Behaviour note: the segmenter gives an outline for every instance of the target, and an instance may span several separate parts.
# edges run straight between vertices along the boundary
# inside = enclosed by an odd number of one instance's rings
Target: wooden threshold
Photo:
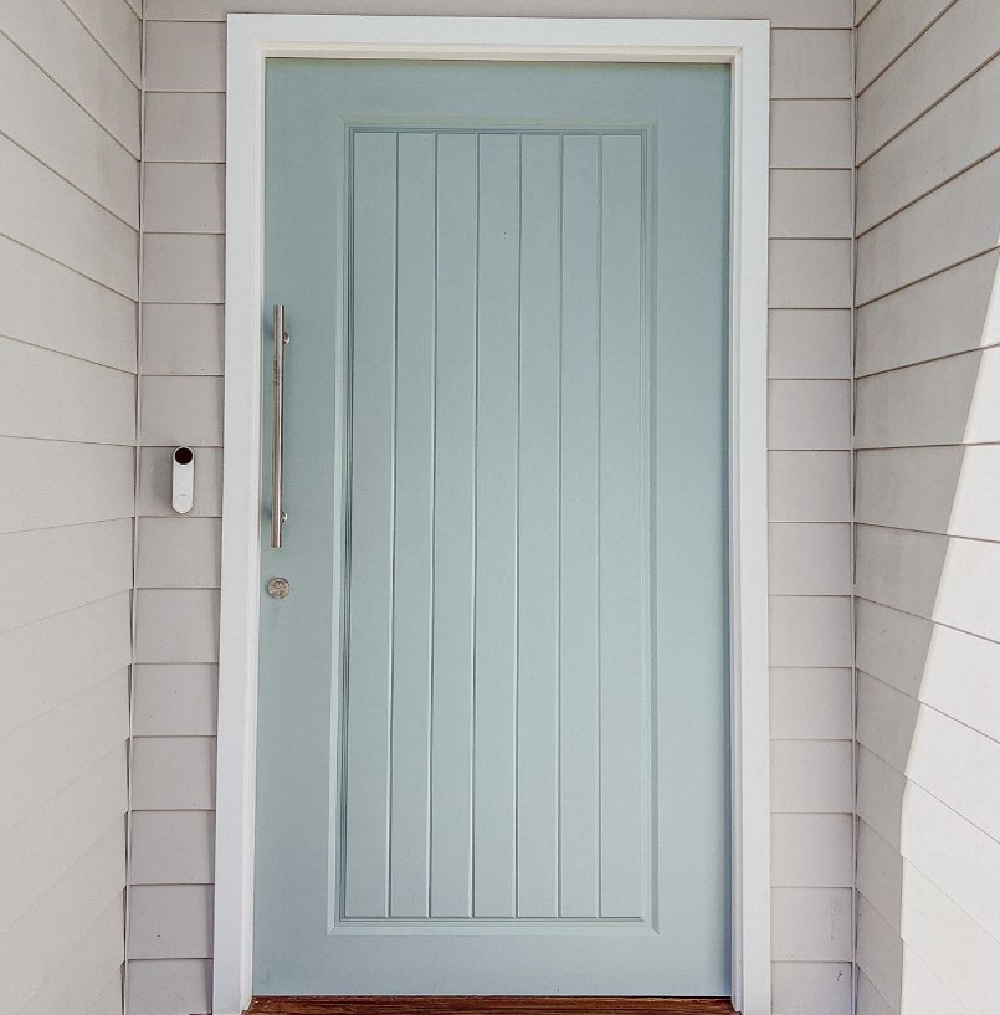
[[[729,998],[588,997],[551,996],[547,997],[505,996],[268,996],[254,998],[247,1015],[485,1015],[490,1012],[499,1015],[638,1015],[735,1015]]]

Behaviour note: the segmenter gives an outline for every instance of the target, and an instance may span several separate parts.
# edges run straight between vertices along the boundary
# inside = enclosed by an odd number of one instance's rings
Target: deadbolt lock
[[[285,578],[277,577],[269,580],[266,587],[268,595],[273,599],[277,600],[281,600],[287,597],[290,592],[290,586],[289,581]]]

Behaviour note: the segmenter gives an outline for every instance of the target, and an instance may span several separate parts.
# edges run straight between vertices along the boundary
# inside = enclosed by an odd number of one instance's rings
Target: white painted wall
[[[122,1011],[123,909],[134,491],[140,36],[138,11],[123,0],[6,0],[0,6],[0,480],[0,896],[0,1010],[15,1015],[113,1015]]]
[[[1000,228],[1000,8],[994,0],[870,0],[858,3],[858,282],[857,409],[859,848],[859,1011],[863,1015],[988,1012],[1000,1005],[1000,612],[1000,446],[997,295]]]
[[[563,16],[771,18],[773,23],[772,208],[770,381],[772,632],[774,979],[775,1011],[788,1015],[844,1015],[850,1010],[852,900],[851,521],[851,448],[852,24],[851,0],[488,0],[483,2],[358,0],[347,7],[332,0],[147,0],[143,330],[141,361],[140,503],[135,694],[135,746],[130,973],[130,1015],[187,1015],[208,1010],[211,973],[212,838],[221,467],[225,10],[331,13],[524,14]],[[191,517],[170,518],[167,483],[170,448],[179,442],[198,446],[199,497]]]

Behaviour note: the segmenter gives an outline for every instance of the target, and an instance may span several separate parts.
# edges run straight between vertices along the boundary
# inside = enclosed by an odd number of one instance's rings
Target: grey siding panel
[[[4,582],[0,588],[0,630],[10,630],[109,596],[131,587],[132,522],[128,519],[48,529],[39,529],[0,535],[0,554],[11,574],[18,575],[18,582]]]
[[[212,982],[212,965],[211,961],[174,959],[134,961],[130,963],[128,1009],[129,1015],[204,1015],[211,1010]]]
[[[993,335],[988,327],[994,279],[1000,266],[1000,252],[994,250],[984,256],[959,264],[916,284],[860,308],[857,313],[857,376],[861,377],[995,344]]]
[[[81,855],[80,859],[17,920],[0,938],[0,1001],[6,1010],[19,1012],[60,968],[62,961],[84,945],[89,928],[97,923],[110,906],[121,912],[121,888],[124,872],[125,834],[124,823],[118,818],[102,837]]]
[[[0,89],[5,94],[19,93],[19,102],[5,102],[0,108],[0,131],[97,202],[133,227],[138,223],[138,161],[113,138],[40,68],[5,38],[0,37]]]
[[[65,441],[39,441],[26,438],[0,437],[0,474],[17,478],[17,482],[4,483],[0,488],[0,533],[132,517],[134,509],[134,464],[135,452],[133,448],[106,444],[82,444]]]
[[[16,190],[19,200],[0,203],[0,233],[29,247],[130,299],[137,297],[137,277],[134,227],[116,217],[12,142],[0,136],[0,169],[8,186]]]
[[[907,130],[902,133],[858,169],[858,232],[862,233],[996,151],[1000,146],[1000,125],[989,113],[1000,101],[1000,60],[994,59],[963,86],[950,94]],[[941,152],[939,157],[928,160],[925,156],[930,147]]]
[[[853,33],[849,31],[829,32],[777,30],[772,34],[771,93],[773,98],[853,98]]]
[[[139,154],[139,98],[136,86],[111,59],[67,6],[58,0],[7,0],[0,11],[0,31],[12,40],[86,110],[112,136],[136,158]]]
[[[400,14],[563,17],[752,18],[770,19],[774,28],[849,28],[853,23],[851,0],[741,0],[737,5],[730,0],[547,0],[543,2],[519,0],[425,0],[416,4],[410,0],[357,0],[349,6],[331,4],[331,0],[284,0],[281,6],[282,13]],[[146,11],[146,20],[223,21],[227,11],[237,10],[248,13],[270,13],[276,10],[275,0],[246,0],[237,4],[230,0],[148,0]]]
[[[176,664],[146,665],[135,666],[133,681],[133,731],[135,736],[214,735],[217,717],[217,696],[218,674],[217,667],[210,664]]]
[[[124,740],[120,740],[106,756],[71,781],[61,790],[0,837],[0,896],[4,901],[2,930],[14,923],[74,862],[116,822],[121,822],[127,799]]]
[[[134,440],[135,375],[0,337],[0,433],[9,436],[128,445]]]
[[[147,27],[145,85],[148,92],[161,90],[203,92],[225,92],[225,73],[225,25],[221,23],[207,25],[189,21],[159,22],[151,19]]]
[[[150,935],[162,930],[168,943],[151,958],[133,958],[130,980],[130,1015],[181,1015],[208,1010],[211,970],[209,955],[191,957],[192,929],[181,934],[174,916],[190,888],[210,883],[212,859],[205,832],[213,804],[214,752],[212,713],[218,626],[214,551],[205,539],[221,510],[223,227],[222,218],[225,108],[222,27],[226,11],[308,13],[770,18],[773,32],[772,166],[774,173],[770,420],[770,518],[785,525],[777,536],[772,638],[779,739],[775,741],[775,855],[781,857],[779,934],[782,958],[774,966],[776,1009],[788,1015],[846,1015],[851,1006],[849,952],[852,783],[850,732],[851,603],[849,522],[851,494],[851,196],[853,165],[851,0],[479,0],[471,5],[463,0],[360,0],[347,7],[332,0],[247,0],[147,0],[148,49],[144,167],[146,188],[139,484],[139,585],[137,596],[135,794],[136,845],[133,880],[163,887],[141,900]],[[199,463],[198,502],[191,517],[169,517],[169,449],[180,442],[195,445]],[[832,919],[836,940],[821,942],[818,930]],[[798,926],[810,943],[799,955],[795,940]],[[823,703],[804,707],[811,689]],[[189,842],[179,838],[184,827],[197,830]]]
[[[132,837],[130,853],[130,885],[148,884],[211,884],[214,879],[214,814],[209,811],[135,811],[132,820]]]
[[[0,415],[0,471],[12,481],[0,482],[0,554],[4,575],[0,603],[0,1008],[11,1015],[52,1015],[57,1012],[105,1015],[121,1013],[127,747],[134,496],[137,290],[138,286],[139,18],[122,0],[12,0],[0,5]]]
[[[146,304],[143,308],[143,373],[153,375],[219,375],[223,374],[224,342],[224,309],[222,305]],[[161,211],[165,214],[169,208],[165,207]]]
[[[124,0],[67,0],[68,5],[85,27],[134,84],[140,84],[140,47],[141,21],[136,8]]]
[[[0,753],[6,774],[0,793],[0,832],[10,829],[70,783],[81,771],[103,759],[114,746],[127,738],[127,704],[124,693],[127,681],[127,671],[123,670],[7,735],[0,742]],[[54,741],[61,745],[57,753],[50,748]]]
[[[857,33],[857,87],[861,92],[924,31],[954,0],[858,0],[859,13],[871,13]]]
[[[0,335],[32,345],[132,373],[136,371],[136,306],[134,302],[15,241],[0,236],[0,276],[11,294],[17,293],[17,297],[0,300]],[[51,299],[53,292],[58,292],[62,298]]]
[[[225,141],[225,96],[218,93],[149,93],[145,100],[144,143],[144,162],[196,162],[224,163]]]
[[[225,210],[224,193],[225,167],[217,164],[191,163],[150,163],[144,166],[144,225],[147,232],[206,233],[225,233]]]
[[[858,243],[858,265],[857,302],[861,305],[995,248],[1000,231],[1000,210],[993,206],[991,199],[1000,189],[1000,158],[998,154],[966,171],[946,187],[934,191],[861,237]]]
[[[0,677],[0,736],[5,734],[42,715],[128,665],[130,655],[129,636],[129,593],[120,592],[106,598],[0,634],[0,657],[5,662]]]
[[[857,384],[857,632],[859,772],[859,1013],[865,1014],[985,1011],[997,1004],[1000,819],[993,782],[1000,773],[1000,697],[994,680],[1000,653],[1000,625],[995,620],[1000,529],[993,517],[997,493],[997,357],[993,306],[1000,258],[1000,191],[996,151],[1000,138],[992,112],[1000,95],[1000,7],[981,0],[881,0],[858,28],[859,124],[858,247]]]
[[[124,900],[119,894],[87,930],[76,947],[61,963],[58,976],[50,976],[20,1011],[18,1015],[47,1015],[75,1010],[91,1015],[120,1015],[122,1008],[122,987],[123,937],[121,930],[124,914]]]
[[[1000,30],[1000,8],[991,0],[958,0],[924,33],[914,37],[912,45],[858,98],[858,158],[863,161],[911,123],[997,53]],[[896,3],[892,6],[898,10],[905,5]],[[863,26],[859,34],[863,36],[866,30]]]

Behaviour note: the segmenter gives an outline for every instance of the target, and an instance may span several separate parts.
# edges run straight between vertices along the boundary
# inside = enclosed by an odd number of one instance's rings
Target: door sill
[[[539,997],[519,996],[267,996],[254,998],[246,1015],[482,1015],[487,1012],[502,1015],[637,1015],[733,1015],[734,1011],[728,998],[585,997],[559,996]]]

